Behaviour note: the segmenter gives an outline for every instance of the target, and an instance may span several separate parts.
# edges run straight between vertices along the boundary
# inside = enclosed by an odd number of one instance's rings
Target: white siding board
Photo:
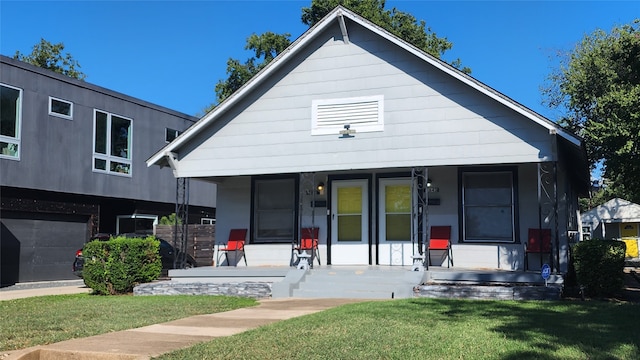
[[[358,31],[357,26],[355,31],[350,31],[351,43],[347,45],[328,39],[314,42],[318,49],[303,51],[303,63],[286,66],[288,73],[275,74],[270,87],[260,89],[255,100],[222,116],[221,121],[229,114],[235,114],[234,118],[191,152],[182,152],[178,170],[179,176],[222,176],[235,174],[288,173],[306,171],[361,169],[384,167],[537,162],[541,153],[550,153],[550,137],[544,128],[451,78],[411,55],[384,42],[370,41],[374,34]],[[311,136],[311,105],[313,100],[384,95],[384,132],[358,133],[357,125],[351,128],[357,131],[354,138],[341,139],[338,134]],[[372,49],[381,49],[377,54],[368,53]]]

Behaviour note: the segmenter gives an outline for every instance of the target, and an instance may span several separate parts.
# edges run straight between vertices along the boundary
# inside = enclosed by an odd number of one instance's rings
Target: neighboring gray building
[[[73,278],[71,267],[75,252],[96,232],[114,233],[118,232],[151,231],[159,218],[175,211],[176,197],[176,180],[171,172],[155,167],[148,168],[144,161],[194,123],[197,118],[6,57],[0,56],[1,113],[0,156],[1,283],[5,285],[20,282]],[[215,218],[216,186],[209,183],[191,181],[189,196],[190,223],[199,223],[202,218]]]

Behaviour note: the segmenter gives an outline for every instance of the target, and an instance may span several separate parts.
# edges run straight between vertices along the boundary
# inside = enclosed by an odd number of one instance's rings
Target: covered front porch
[[[220,210],[217,221],[216,240],[218,247],[225,246],[231,229],[247,229],[243,258],[216,255],[216,265],[246,266],[244,260],[251,266],[297,266],[298,258],[292,248],[299,246],[304,232],[316,228],[318,246],[312,250],[312,265],[415,267],[417,263],[427,271],[431,266],[508,271],[540,270],[543,264],[549,264],[554,273],[566,272],[570,237],[577,232],[577,210],[569,189],[564,187],[559,180],[566,183],[566,174],[558,173],[555,162],[506,166],[455,166],[378,169],[354,172],[328,172],[218,178],[219,194],[218,202]],[[529,238],[532,229],[542,229],[549,234],[544,251],[532,252]],[[435,227],[448,228],[446,240],[449,249],[429,251]]]

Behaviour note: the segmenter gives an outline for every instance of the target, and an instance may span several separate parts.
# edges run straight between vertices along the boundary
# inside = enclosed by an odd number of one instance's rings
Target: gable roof
[[[165,166],[175,159],[174,152],[212,123],[243,98],[243,96],[262,84],[272,74],[278,70],[326,29],[337,21],[340,27],[346,42],[348,42],[348,30],[346,26],[345,19],[352,21],[396,45],[461,82],[522,115],[546,129],[552,134],[556,134],[570,143],[577,147],[582,147],[581,139],[539,114],[455,68],[443,61],[423,51],[364,18],[339,5],[325,17],[304,33],[257,74],[239,89],[202,118],[172,142],[151,156],[147,161],[148,166],[156,165]]]
[[[614,198],[601,205],[598,206],[582,214],[581,219],[582,223],[589,223],[596,225],[602,222],[606,223],[623,222],[640,222],[640,205],[631,202],[620,198]]]

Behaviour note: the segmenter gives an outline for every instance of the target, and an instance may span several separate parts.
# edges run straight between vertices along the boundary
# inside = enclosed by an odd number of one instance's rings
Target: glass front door
[[[411,217],[411,179],[380,179],[378,195],[380,200],[378,213],[380,226],[379,231],[378,260],[380,265],[403,265],[410,266],[413,262],[413,252],[411,240],[411,228],[412,224]]]
[[[369,205],[367,180],[339,180],[332,183],[331,235],[331,265],[369,265],[369,221],[368,211]]]

